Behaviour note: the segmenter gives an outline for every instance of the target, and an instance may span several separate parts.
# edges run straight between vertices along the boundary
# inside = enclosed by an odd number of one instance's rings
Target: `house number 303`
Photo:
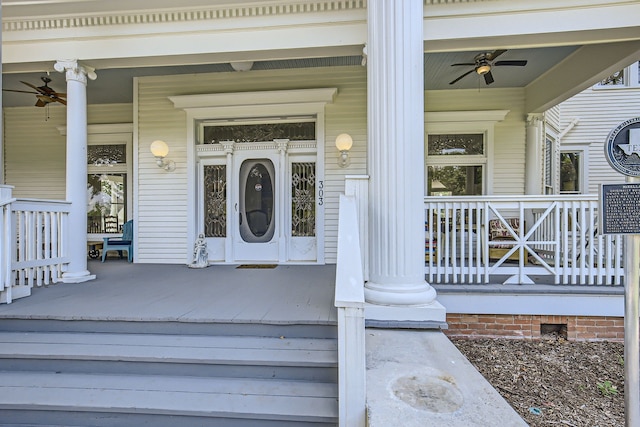
[[[323,181],[318,181],[318,205],[321,206],[323,205],[324,199]]]

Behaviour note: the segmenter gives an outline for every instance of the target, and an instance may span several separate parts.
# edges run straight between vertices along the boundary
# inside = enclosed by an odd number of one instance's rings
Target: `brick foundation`
[[[541,325],[558,325],[564,329],[566,325],[566,335],[569,340],[582,341],[607,341],[624,342],[624,319],[620,317],[553,316],[543,315],[498,315],[476,314],[447,314],[448,329],[443,331],[450,337],[467,337],[471,338],[494,337],[534,339],[541,337]]]

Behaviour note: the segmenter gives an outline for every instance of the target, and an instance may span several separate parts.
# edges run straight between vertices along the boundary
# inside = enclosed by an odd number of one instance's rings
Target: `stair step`
[[[63,320],[53,317],[49,317],[0,315],[0,331],[15,332],[57,332],[139,334],[214,336],[253,336],[277,338],[283,336],[290,338],[337,338],[337,330],[335,322],[322,321],[303,323],[262,323],[258,321],[251,323],[221,321],[199,322],[160,320],[155,321],[123,320],[91,320],[87,319]]]
[[[63,374],[36,372],[0,372],[0,393],[3,397],[0,403],[0,409],[40,411],[64,411],[106,413],[156,414],[198,417],[249,418],[256,420],[277,420],[319,422],[337,422],[337,385],[330,383],[313,383],[301,381],[282,381],[228,378],[210,378],[134,375]]]
[[[21,358],[95,360],[216,364],[230,364],[251,365],[260,364],[289,366],[324,367],[337,366],[336,341],[332,339],[270,338],[259,337],[199,336],[184,336],[141,334],[41,333],[0,332],[0,358]]]

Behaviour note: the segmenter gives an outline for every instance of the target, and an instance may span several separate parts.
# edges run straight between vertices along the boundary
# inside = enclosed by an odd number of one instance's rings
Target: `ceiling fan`
[[[491,70],[493,66],[524,66],[527,64],[527,60],[506,60],[493,62],[496,58],[506,52],[506,50],[497,50],[490,52],[480,53],[474,57],[474,63],[460,63],[452,64],[452,66],[473,66],[474,68],[461,75],[449,83],[450,85],[454,84],[466,76],[474,72],[484,77],[486,85],[493,84],[494,80]]]
[[[44,85],[38,87],[30,83],[23,81],[20,82],[34,90],[35,91],[3,89],[3,91],[35,94],[37,99],[35,106],[40,107],[44,107],[53,102],[58,102],[64,105],[67,105],[66,99],[66,93],[61,93],[57,92],[47,85],[52,81],[49,77],[42,76],[41,79],[44,83]]]

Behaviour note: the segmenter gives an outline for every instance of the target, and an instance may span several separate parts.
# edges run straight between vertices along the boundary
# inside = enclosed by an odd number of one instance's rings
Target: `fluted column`
[[[437,293],[425,280],[424,250],[424,129],[423,14],[423,2],[414,0],[368,0],[368,17],[367,73],[368,81],[368,162],[370,179],[369,194],[369,272],[369,281],[365,286],[365,297],[368,303],[393,306],[415,306],[431,304],[435,299]]]
[[[542,174],[544,170],[544,166],[542,162],[543,156],[544,139],[543,124],[543,114],[530,114],[527,116],[526,131],[526,160],[525,169],[526,173],[525,188],[525,194],[534,195],[538,195],[543,194],[543,185]]]
[[[91,275],[87,268],[87,104],[86,95],[87,73],[96,78],[92,68],[86,68],[80,65],[74,60],[69,61],[58,61],[55,65],[55,69],[59,72],[65,72],[67,84],[67,135],[66,158],[66,200],[71,203],[68,224],[67,236],[68,240],[66,245],[69,262],[67,269],[63,274],[62,281],[70,283],[77,283],[95,279],[95,275]]]

